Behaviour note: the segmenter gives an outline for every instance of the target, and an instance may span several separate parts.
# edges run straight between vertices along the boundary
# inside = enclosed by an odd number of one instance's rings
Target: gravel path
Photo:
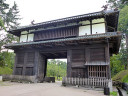
[[[104,95],[103,95],[103,91],[88,90],[84,88],[72,87],[65,87],[61,86],[61,82],[58,82],[54,83],[43,83],[29,84],[13,83],[9,83],[5,85],[7,86],[0,86],[0,96],[106,96]]]

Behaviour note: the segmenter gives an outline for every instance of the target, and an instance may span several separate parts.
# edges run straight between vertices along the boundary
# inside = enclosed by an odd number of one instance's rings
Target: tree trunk
[[[127,55],[128,53],[128,33],[126,33],[126,45]],[[128,55],[127,57],[127,66],[126,64],[128,70]]]

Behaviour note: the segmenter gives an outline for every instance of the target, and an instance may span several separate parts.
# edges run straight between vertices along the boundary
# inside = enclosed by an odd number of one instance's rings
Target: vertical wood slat
[[[73,36],[77,36],[78,34],[78,29],[80,28],[77,27],[75,28],[65,28],[53,30],[49,30],[35,33],[34,36],[34,41],[41,40],[49,39],[56,38],[66,37]]]
[[[76,85],[86,86],[99,87],[108,87],[108,83],[112,81],[110,79],[100,78],[75,78],[65,77],[64,79],[63,77],[63,82],[67,83],[65,84]]]

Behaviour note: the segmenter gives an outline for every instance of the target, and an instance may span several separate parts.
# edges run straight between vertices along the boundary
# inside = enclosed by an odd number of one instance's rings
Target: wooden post
[[[24,55],[24,59],[23,70],[22,74],[25,75],[26,74],[26,70],[27,58],[28,60],[27,56],[27,52],[25,52]]]
[[[13,75],[15,75],[17,62],[17,54],[16,52],[15,59],[15,63],[13,69]]]
[[[110,61],[109,48],[109,39],[107,37],[107,48],[108,52],[107,50],[108,57],[107,55],[108,58],[107,59],[109,66],[108,64],[108,68],[109,72],[108,70],[109,74],[109,77],[107,78],[111,79],[111,74],[110,65]]]
[[[35,54],[35,74],[38,81],[39,82],[40,82],[44,79],[45,67],[45,62],[46,64],[45,60],[46,60],[45,56],[41,56],[40,52],[38,51],[36,51]]]
[[[72,61],[71,63],[72,54],[72,50],[67,50],[67,77],[71,77],[72,67],[71,69],[71,65]]]

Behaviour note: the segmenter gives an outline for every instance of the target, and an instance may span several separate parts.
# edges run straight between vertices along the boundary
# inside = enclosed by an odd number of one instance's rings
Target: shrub
[[[5,67],[0,67],[0,75],[8,75],[12,74],[13,70],[11,68]]]
[[[0,52],[0,67],[3,67],[5,65],[4,58]]]
[[[113,91],[114,92],[110,92],[110,95],[115,96],[117,96],[117,92]]]
[[[117,81],[122,82],[122,81],[124,77],[127,78],[124,76],[128,75],[128,70],[124,70],[115,75],[112,79],[113,81]]]
[[[128,83],[128,74],[126,75],[122,78],[122,82]]]

